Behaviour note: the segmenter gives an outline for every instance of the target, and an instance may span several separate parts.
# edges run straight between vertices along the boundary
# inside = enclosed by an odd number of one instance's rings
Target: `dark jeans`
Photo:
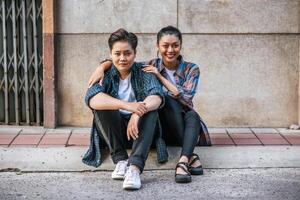
[[[139,167],[141,172],[143,171],[150,147],[152,143],[156,124],[158,119],[158,115],[157,111],[152,111],[147,113],[141,117],[138,124],[139,136],[136,140],[132,140],[128,141],[127,136],[127,126],[131,115],[125,115],[121,114],[118,110],[97,110],[96,113],[98,115],[100,122],[99,126],[102,136],[107,144],[109,148],[112,159],[115,164],[119,161],[129,159],[128,160],[129,165],[130,163]],[[131,153],[128,159],[128,154],[125,148],[132,147]]]
[[[173,145],[178,146],[179,144],[182,148],[181,156],[184,155],[190,158],[198,141],[199,134],[201,129],[200,124],[201,123],[199,115],[193,110],[184,111],[182,104],[175,99],[169,96],[165,96],[165,105],[159,112],[159,116],[162,126],[163,134],[163,138],[168,145]]]

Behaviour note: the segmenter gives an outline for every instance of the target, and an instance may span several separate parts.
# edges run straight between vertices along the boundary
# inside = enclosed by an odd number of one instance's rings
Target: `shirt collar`
[[[175,72],[175,74],[181,77],[182,78],[184,78],[185,77],[184,72],[184,61],[182,56],[180,54],[179,57],[177,59],[179,62],[178,66]],[[159,59],[159,71],[162,72],[165,68],[164,64],[163,63],[162,59]]]
[[[111,69],[111,73],[112,77],[116,77],[119,78],[120,76],[118,71],[115,65],[113,64],[112,63]],[[134,62],[131,67],[130,70],[131,73],[136,67],[136,62]]]

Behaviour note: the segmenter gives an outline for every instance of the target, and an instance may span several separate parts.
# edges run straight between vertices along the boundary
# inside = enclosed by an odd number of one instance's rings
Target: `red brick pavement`
[[[17,128],[1,127],[0,125],[0,146],[5,147],[16,147],[20,146],[31,147],[59,147],[57,146],[70,147],[75,146],[88,147],[90,140],[89,134],[90,129],[86,128],[68,128],[46,129],[41,127],[35,128],[28,127],[24,128]],[[223,129],[217,128],[219,129],[210,129],[210,135],[213,145],[234,145],[238,146],[243,145],[300,145],[300,130],[292,131],[280,128],[276,129],[268,128],[270,129],[248,129],[250,128]]]

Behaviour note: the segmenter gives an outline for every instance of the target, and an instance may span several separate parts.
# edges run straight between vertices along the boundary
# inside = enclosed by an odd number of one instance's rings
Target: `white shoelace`
[[[123,166],[126,165],[127,165],[127,161],[119,161],[116,166],[116,169],[115,170],[118,175],[121,171],[121,173],[125,173],[126,169],[127,166]]]
[[[138,179],[139,177],[139,173],[136,171],[129,168],[129,170],[127,171],[125,176],[128,181],[134,181]]]

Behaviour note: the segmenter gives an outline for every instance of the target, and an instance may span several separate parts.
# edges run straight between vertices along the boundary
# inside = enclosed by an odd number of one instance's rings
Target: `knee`
[[[94,114],[98,116],[100,118],[106,117],[110,117],[114,116],[119,112],[115,110],[94,110]]]
[[[158,118],[158,114],[157,110],[152,111],[148,112],[147,113],[143,115],[141,119],[155,121],[156,122]]]
[[[166,95],[168,96],[165,96],[165,107],[168,108],[176,108],[180,107],[180,103],[175,99],[170,96]]]
[[[185,121],[188,122],[200,123],[200,118],[197,112],[192,110],[193,111],[188,111],[185,115]]]
[[[94,110],[94,113],[97,113],[99,115],[109,114],[111,110]]]

